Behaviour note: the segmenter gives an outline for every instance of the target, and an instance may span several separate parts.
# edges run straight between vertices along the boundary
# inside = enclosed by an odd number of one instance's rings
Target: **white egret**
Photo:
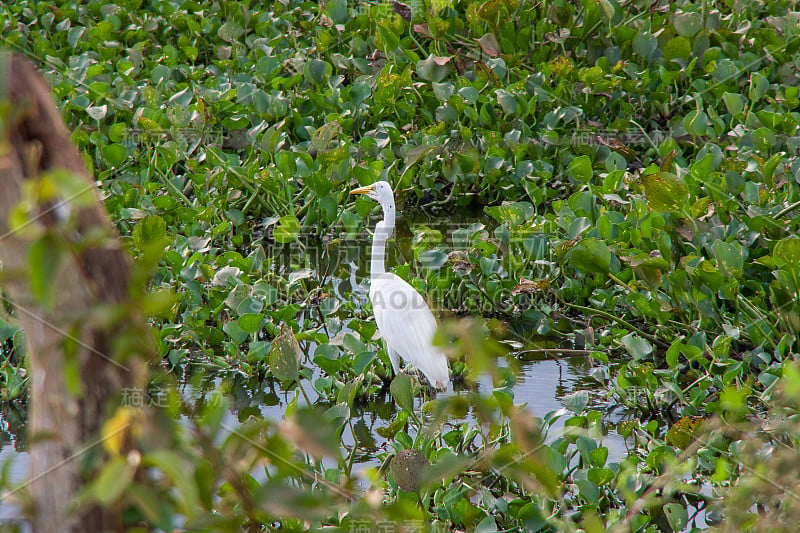
[[[376,225],[372,244],[369,293],[377,326],[386,344],[388,354],[395,374],[399,373],[399,357],[422,372],[432,386],[441,389],[446,388],[450,378],[447,357],[432,344],[437,325],[435,318],[422,296],[407,282],[395,274],[385,271],[384,261],[386,242],[393,232],[395,224],[395,204],[391,185],[384,180],[353,190],[350,194],[363,194],[381,204],[385,218]]]

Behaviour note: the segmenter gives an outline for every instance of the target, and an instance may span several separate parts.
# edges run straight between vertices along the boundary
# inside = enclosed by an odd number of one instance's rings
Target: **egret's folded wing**
[[[395,350],[403,359],[412,364],[426,376],[433,386],[445,388],[449,377],[446,356],[432,346],[432,342],[437,326],[433,315],[421,295],[407,282],[395,274],[386,273],[371,281],[370,294],[376,323],[389,348]]]

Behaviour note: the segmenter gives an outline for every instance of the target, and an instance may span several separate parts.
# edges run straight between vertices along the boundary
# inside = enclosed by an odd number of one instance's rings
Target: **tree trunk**
[[[82,161],[52,99],[49,87],[30,62],[13,56],[0,55],[0,111],[8,103],[6,115],[0,117],[0,226],[0,283],[13,304],[14,314],[24,331],[30,380],[30,418],[28,422],[31,466],[29,491],[33,504],[33,530],[38,533],[65,531],[86,532],[122,529],[120,511],[89,505],[73,509],[73,500],[88,479],[84,479],[86,458],[104,456],[98,432],[103,422],[119,405],[121,389],[143,387],[146,374],[146,357],[151,349],[144,343],[124,356],[115,352],[112,340],[132,327],[146,329],[145,320],[126,305],[131,265]],[[9,215],[22,199],[24,185],[57,168],[82,177],[94,195],[94,204],[71,205],[69,197],[33,204],[30,224],[20,228],[9,228]],[[29,251],[33,242],[44,234],[66,244],[51,280],[56,292],[51,307],[32,295],[29,276]]]

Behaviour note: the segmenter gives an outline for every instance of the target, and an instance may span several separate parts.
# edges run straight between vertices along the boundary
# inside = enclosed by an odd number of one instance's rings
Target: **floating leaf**
[[[689,12],[685,13],[679,13],[674,16],[674,25],[677,33],[682,37],[689,38],[694,36],[699,32],[702,27],[702,14],[699,12]]]
[[[643,176],[644,189],[648,204],[652,209],[662,212],[668,212],[676,210],[687,202],[688,198],[688,189],[686,185],[673,174],[665,172],[658,172]]]
[[[316,86],[321,86],[326,83],[332,71],[332,68],[330,64],[323,60],[313,59],[305,63],[303,70],[304,78],[310,83]]]
[[[300,357],[302,353],[298,342],[291,327],[284,324],[281,329],[281,333],[273,340],[269,358],[270,369],[273,375],[280,380],[290,382],[298,380],[299,376]]]
[[[788,266],[792,269],[800,269],[800,238],[794,237],[789,237],[783,239],[776,243],[773,249],[773,259],[777,267]]]
[[[580,270],[587,272],[609,272],[612,256],[611,250],[603,241],[593,238],[588,238],[582,240],[573,247],[569,253],[569,263]]]
[[[445,79],[451,70],[450,57],[442,57],[431,55],[429,55],[426,59],[418,61],[416,65],[416,74],[425,80],[435,82],[440,82]]]
[[[641,359],[653,352],[653,347],[650,342],[634,333],[630,333],[621,339],[622,343],[635,360]]]
[[[592,168],[591,159],[584,154],[573,159],[570,163],[567,169],[569,175],[576,180],[583,183],[590,183],[592,176]]]

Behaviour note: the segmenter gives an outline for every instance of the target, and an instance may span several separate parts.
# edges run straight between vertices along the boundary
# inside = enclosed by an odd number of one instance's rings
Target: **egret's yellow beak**
[[[374,185],[369,185],[362,187],[358,188],[351,191],[350,194],[368,194],[368,193],[373,191],[374,189]]]

